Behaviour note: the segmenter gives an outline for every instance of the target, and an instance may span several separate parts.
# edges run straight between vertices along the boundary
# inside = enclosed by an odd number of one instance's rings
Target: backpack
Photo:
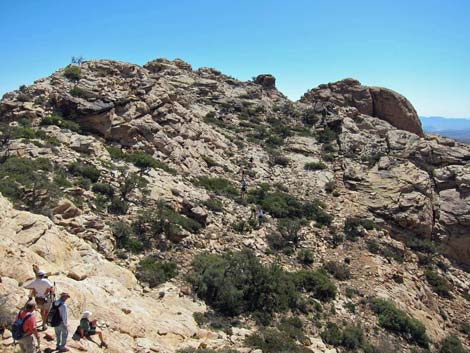
[[[32,313],[27,313],[23,319],[20,317],[21,311],[19,312],[17,320],[13,323],[12,328],[12,336],[15,341],[19,340],[25,336],[24,327],[23,327],[25,322],[32,316]]]
[[[62,320],[59,309],[63,304],[64,303],[61,303],[57,305],[53,303],[47,317],[47,324],[51,326],[51,327],[55,327],[59,326],[62,322]]]

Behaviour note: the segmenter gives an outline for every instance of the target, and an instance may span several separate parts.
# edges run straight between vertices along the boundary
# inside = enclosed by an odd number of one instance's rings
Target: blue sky
[[[470,117],[470,1],[464,0],[328,0],[238,0],[191,0],[155,1],[45,0],[28,0],[14,1],[0,0],[0,33],[2,53],[0,57],[0,95],[45,76],[68,64],[72,56],[82,56],[86,58],[112,59],[141,64],[158,57],[180,58],[192,64],[194,68],[205,66],[214,67],[241,80],[246,80],[261,73],[271,73],[276,76],[278,89],[292,99],[298,99],[308,88],[347,77],[359,79],[364,84],[391,88],[407,96],[421,115],[438,115],[450,117]]]

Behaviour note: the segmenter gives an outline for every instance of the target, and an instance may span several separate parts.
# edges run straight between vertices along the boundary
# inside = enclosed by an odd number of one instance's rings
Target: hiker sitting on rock
[[[13,325],[12,330],[13,337],[18,343],[22,353],[36,353],[37,349],[39,349],[40,343],[40,339],[37,328],[36,318],[34,314],[36,307],[35,302],[29,301],[26,305],[24,309],[20,311],[16,317],[15,322]],[[37,348],[34,340],[33,335],[36,337],[37,343]]]
[[[24,288],[32,290],[30,296],[35,298],[36,303],[41,315],[43,326],[43,330],[47,329],[46,321],[53,299],[54,288],[52,284],[46,277],[46,273],[39,269],[36,273],[36,279]]]
[[[73,339],[78,341],[83,338],[90,339],[91,336],[96,334],[99,338],[101,343],[100,342],[100,347],[107,347],[107,345],[104,341],[102,331],[98,330],[96,324],[97,320],[89,320],[92,314],[89,310],[82,313],[82,317],[80,321],[80,325],[78,326],[76,331],[73,336]]]

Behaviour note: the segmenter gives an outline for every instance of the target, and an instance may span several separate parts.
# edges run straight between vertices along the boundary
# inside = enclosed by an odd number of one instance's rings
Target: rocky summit
[[[70,332],[68,345],[72,352],[258,353],[377,352],[466,352],[470,346],[470,146],[436,135],[425,135],[413,105],[404,97],[389,89],[364,86],[352,78],[310,89],[297,103],[277,91],[275,77],[264,73],[245,83],[211,68],[194,69],[182,60],[157,59],[142,66],[108,60],[93,60],[66,67],[45,78],[4,95],[0,103],[0,257],[0,325],[5,328],[0,345],[0,353],[15,350],[9,329],[17,312],[29,298],[25,285],[34,279],[33,264],[48,273],[58,292],[67,291],[69,295]],[[72,341],[71,336],[84,310],[92,311],[110,347],[103,348],[91,340]],[[55,349],[54,329],[41,332],[41,349]]]

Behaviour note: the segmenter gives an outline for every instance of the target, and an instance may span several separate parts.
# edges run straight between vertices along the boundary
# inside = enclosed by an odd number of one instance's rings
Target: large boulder
[[[378,87],[370,87],[361,85],[359,81],[349,78],[337,82],[319,85],[317,88],[311,90],[304,94],[300,101],[306,103],[327,102],[344,107],[351,106],[356,108],[360,113],[379,118],[388,122],[396,128],[414,133],[421,137],[425,136],[418,116],[416,111],[410,102],[404,97],[398,93],[389,89]]]

